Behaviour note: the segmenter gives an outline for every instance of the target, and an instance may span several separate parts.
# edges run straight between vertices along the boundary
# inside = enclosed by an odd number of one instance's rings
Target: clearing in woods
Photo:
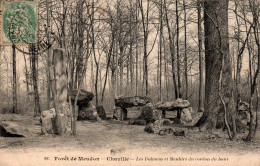
[[[0,137],[0,151],[21,153],[33,151],[42,152],[65,152],[82,151],[101,154],[142,153],[141,152],[147,153],[152,152],[152,154],[165,155],[183,153],[189,155],[201,153],[204,154],[210,154],[215,153],[241,155],[252,154],[259,154],[260,150],[260,146],[259,142],[230,141],[227,135],[221,131],[217,131],[210,133],[203,133],[198,131],[198,129],[193,129],[186,127],[176,125],[170,127],[181,128],[187,130],[187,137],[179,136],[162,136],[155,134],[149,134],[144,131],[144,126],[133,125],[129,125],[127,121],[121,122],[111,119],[101,121],[103,122],[87,121],[77,121],[77,136],[70,135],[70,131],[63,137],[48,135],[40,135],[41,131],[41,125],[38,118],[33,118],[30,116],[21,116],[9,114],[2,115],[1,120],[8,120],[15,121],[24,126],[34,135],[30,138]]]

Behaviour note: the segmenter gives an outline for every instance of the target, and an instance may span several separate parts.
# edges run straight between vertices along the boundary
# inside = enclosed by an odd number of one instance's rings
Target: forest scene
[[[89,161],[95,160],[94,156],[105,155],[104,161],[125,161],[124,165],[131,165],[126,158],[116,158],[135,154],[151,154],[143,160],[161,162],[160,158],[156,158],[154,154],[164,156],[181,153],[189,155],[200,154],[231,154],[245,156],[249,154],[259,156],[260,148],[260,105],[259,101],[260,77],[260,0],[91,0],[31,0],[27,1],[1,0],[0,91],[0,153],[12,155],[25,154],[36,151],[46,154],[50,152],[54,154],[77,151],[83,154],[95,154],[93,157],[83,159]],[[68,160],[63,155],[50,158],[45,156],[38,160]],[[183,159],[166,158],[183,165]],[[256,156],[250,165],[258,165],[260,161]],[[218,161],[227,161],[227,158],[218,157]],[[196,162],[209,160],[198,157]],[[6,164],[10,164],[11,159],[7,159]],[[159,163],[168,165],[172,163]]]

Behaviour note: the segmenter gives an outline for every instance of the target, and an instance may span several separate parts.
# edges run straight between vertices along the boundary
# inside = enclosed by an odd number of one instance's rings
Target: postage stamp
[[[2,26],[1,43],[2,45],[21,44],[32,44],[37,43],[37,2],[19,1],[15,1],[11,2],[2,2]]]

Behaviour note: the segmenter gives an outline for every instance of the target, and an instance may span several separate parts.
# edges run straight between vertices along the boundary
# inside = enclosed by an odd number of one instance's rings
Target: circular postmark
[[[33,51],[35,54],[39,54],[45,51],[50,48],[51,48],[53,41],[54,43],[54,39],[51,35],[50,38],[44,37],[43,39],[39,40],[37,34],[38,29],[37,24],[37,3],[35,2],[27,2],[23,1],[25,2],[4,2],[5,12],[4,10],[3,17],[3,30],[7,39],[5,40],[6,44],[11,44],[15,46],[17,50],[21,52],[27,54],[31,54]],[[29,51],[24,51],[23,47],[24,45],[28,45],[30,46],[28,50]]]

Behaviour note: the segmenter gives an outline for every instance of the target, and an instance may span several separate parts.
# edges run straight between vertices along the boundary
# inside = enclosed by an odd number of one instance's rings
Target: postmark
[[[2,45],[10,45],[14,44],[17,45],[21,45],[36,44],[38,40],[37,39],[37,2],[28,2],[26,1],[22,2],[18,2],[14,1],[16,2],[3,2],[2,7],[3,16],[2,17]]]
[[[54,35],[50,33],[48,41],[45,34],[41,39],[39,39],[38,28],[37,8],[38,2],[36,1],[5,1],[0,5],[2,6],[1,21],[2,24],[1,29],[1,45],[7,46],[10,45],[15,45],[16,49],[17,50],[25,54],[31,54],[33,51],[35,54],[39,54],[51,48],[54,41]],[[24,46],[29,46],[28,49],[24,49]]]

